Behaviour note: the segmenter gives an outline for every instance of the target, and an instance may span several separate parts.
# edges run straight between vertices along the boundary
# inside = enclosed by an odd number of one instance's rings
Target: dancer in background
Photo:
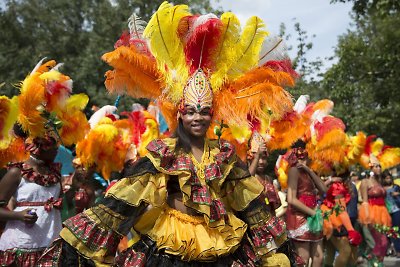
[[[48,136],[34,138],[29,144],[27,148],[30,153],[30,157],[26,162],[13,163],[9,165],[9,170],[0,183],[0,199],[7,203],[10,210],[1,212],[0,216],[0,220],[8,221],[4,231],[0,238],[0,262],[2,266],[6,266],[14,264],[18,266],[33,266],[37,261],[45,249],[58,235],[61,229],[61,217],[60,213],[61,203],[60,192],[61,194],[61,176],[60,171],[61,165],[53,162],[57,153],[58,143],[54,137],[47,135]]]
[[[309,161],[308,155],[305,149],[305,142],[299,141],[293,145],[292,153],[290,157],[290,167],[288,175],[288,191],[287,198],[289,205],[286,214],[286,222],[289,233],[289,238],[292,239],[297,252],[307,265],[310,259],[312,260],[312,266],[322,266],[323,258],[323,250],[322,215],[317,203],[318,195],[324,194],[327,189],[323,182],[307,165]],[[315,223],[316,229],[307,222],[312,219]]]
[[[362,241],[361,235],[355,230],[348,212],[347,213],[347,208],[352,196],[348,185],[349,173],[343,170],[339,175],[337,170],[333,172],[333,176],[330,180],[329,188],[326,194],[321,210],[325,213],[327,218],[324,221],[324,233],[327,239],[326,256],[324,263],[325,266],[334,266],[338,267],[343,266],[356,266],[357,262],[357,247]],[[335,259],[335,252],[338,251],[338,254]],[[353,202],[358,200],[353,198]]]
[[[392,223],[391,218],[385,204],[386,191],[381,184],[382,180],[382,173],[381,166],[377,158],[371,154],[370,159],[371,174],[370,177],[362,180],[360,188],[360,192],[362,197],[362,203],[359,210],[359,222],[363,225],[368,228],[375,242],[375,246],[373,247],[372,254],[366,255],[375,259],[378,263],[382,265],[388,246],[388,240],[386,236],[378,231],[377,226],[385,226],[390,227]]]
[[[0,220],[6,221],[5,229],[0,238],[0,266],[35,266],[39,258],[45,249],[59,233],[62,227],[60,209],[62,205],[61,192],[61,165],[54,162],[60,142],[71,145],[83,137],[88,126],[86,118],[82,111],[88,100],[86,95],[70,95],[72,91],[72,80],[59,72],[55,61],[49,61],[42,65],[42,60],[21,84],[21,93],[17,96],[18,102],[18,123],[23,130],[18,127],[14,127],[14,134],[24,138],[25,150],[30,154],[27,160],[16,162],[14,158],[8,166],[8,171],[0,181],[0,202],[2,206],[8,205],[9,210],[0,209]],[[13,150],[11,142],[8,149]]]
[[[394,185],[392,176],[389,172],[385,170],[382,175],[383,179],[382,185],[383,185],[386,191],[386,197],[385,202],[389,212],[392,219],[392,227],[400,227],[400,188],[398,185]],[[394,246],[397,258],[400,258],[400,238],[396,238],[391,240]]]

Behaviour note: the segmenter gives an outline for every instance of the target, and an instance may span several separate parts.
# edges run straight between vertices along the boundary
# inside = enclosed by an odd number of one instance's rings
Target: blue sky
[[[316,35],[312,40],[314,47],[308,54],[307,59],[312,60],[318,57],[323,59],[334,55],[334,48],[337,44],[338,36],[344,34],[350,27],[351,19],[349,13],[351,10],[351,4],[343,3],[330,4],[330,0],[221,0],[214,6],[221,6],[225,10],[229,10],[236,14],[243,24],[250,17],[254,15],[258,16],[263,19],[266,24],[269,31],[273,33],[279,33],[279,27],[281,23],[285,23],[288,33],[295,35],[293,28],[295,21],[299,22],[303,30],[307,31],[309,36]],[[293,37],[287,44],[295,47],[296,43]],[[325,67],[329,67],[330,63],[325,61]]]

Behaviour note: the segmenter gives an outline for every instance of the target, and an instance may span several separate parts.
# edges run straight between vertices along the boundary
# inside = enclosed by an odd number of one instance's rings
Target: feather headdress
[[[89,167],[95,166],[96,170],[101,173],[105,179],[109,179],[111,172],[121,172],[127,159],[135,159],[136,155],[145,156],[146,152],[145,148],[150,141],[158,138],[159,133],[158,129],[158,125],[155,119],[146,111],[135,111],[130,113],[124,112],[120,114],[129,118],[112,121],[108,116],[107,118],[104,107],[92,115],[91,121],[97,121],[81,141],[77,143],[77,157],[84,166]],[[93,116],[97,120],[92,120]]]
[[[268,42],[268,36],[263,21],[257,17],[251,17],[242,28],[237,17],[228,11],[219,18],[213,14],[201,15],[191,15],[186,5],[172,5],[164,1],[143,30],[144,23],[133,16],[129,20],[130,32],[123,35],[116,46],[115,50],[104,55],[103,59],[114,68],[106,73],[106,87],[110,92],[125,93],[135,97],[147,97],[156,100],[169,125],[170,130],[175,130],[178,107],[188,90],[184,90],[190,76],[200,73],[208,78],[213,97],[212,104],[216,121],[223,119],[229,125],[250,127],[248,116],[260,120],[267,120],[272,113],[273,118],[280,119],[293,108],[292,96],[283,88],[294,85],[295,74],[287,60],[284,46],[279,38],[274,37]],[[263,46],[271,51],[263,50]]]
[[[10,131],[15,122],[16,122],[18,113],[17,98],[13,96],[12,100],[5,96],[0,96],[0,149],[5,149],[10,143],[12,139],[11,136]]]
[[[371,135],[365,138],[365,140],[362,154],[359,158],[359,163],[366,169],[371,168],[371,163],[375,164],[376,163],[381,165],[382,171],[396,166],[400,164],[400,148],[388,146],[384,144],[383,139],[379,138],[375,135]]]
[[[43,63],[42,59],[33,70],[20,85],[20,95],[18,95],[18,122],[27,133],[33,138],[42,136],[47,132],[52,132],[66,145],[74,144],[82,138],[89,127],[85,116],[82,111],[88,102],[88,97],[82,94],[71,96],[72,90],[72,80],[67,76],[58,71],[59,65],[53,60]]]

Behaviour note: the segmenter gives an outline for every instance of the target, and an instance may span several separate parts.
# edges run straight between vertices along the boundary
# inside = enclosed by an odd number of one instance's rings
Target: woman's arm
[[[308,207],[299,200],[297,198],[297,187],[299,175],[299,171],[296,167],[292,167],[289,169],[288,178],[288,187],[287,200],[289,204],[294,206],[299,211],[311,216],[315,216],[315,211],[312,209]]]
[[[249,171],[252,176],[255,176],[258,163],[260,156],[258,153],[255,153],[255,155],[249,167]]]
[[[255,154],[253,159],[249,167],[249,171],[252,176],[255,176],[256,174],[257,166],[260,158],[263,153],[267,153],[267,149],[265,143],[261,144],[258,150]]]
[[[5,206],[7,205],[9,201],[16,191],[21,180],[21,171],[17,168],[11,168],[4,176],[0,181],[0,202]]]
[[[21,180],[21,171],[17,168],[11,168],[3,177],[0,182],[0,204],[1,202],[0,211],[0,220],[2,221],[15,220],[19,220],[24,221],[28,223],[33,223],[37,220],[37,216],[28,214],[31,209],[30,208],[17,212],[5,208],[10,204],[9,208],[14,208],[15,204],[15,201],[9,201],[13,199],[13,196],[16,191]]]
[[[362,180],[360,187],[361,196],[363,204],[364,203],[368,203],[368,192],[367,194],[368,186],[368,180],[364,179],[365,180]]]
[[[313,180],[321,195],[327,191],[327,187],[320,177],[313,171],[307,166],[303,164],[299,163],[298,162],[297,168],[300,169],[301,169],[307,172]]]

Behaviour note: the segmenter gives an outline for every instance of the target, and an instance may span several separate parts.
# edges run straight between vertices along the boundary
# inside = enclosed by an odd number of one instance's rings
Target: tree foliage
[[[400,122],[398,118],[400,114],[400,97],[399,93],[400,75],[400,30],[396,25],[400,25],[400,10],[395,8],[398,2],[388,1],[354,1],[355,8],[359,7],[360,3],[364,2],[364,8],[355,15],[355,30],[349,31],[340,38],[335,52],[338,60],[325,74],[322,83],[322,88],[335,103],[335,114],[343,119],[351,132],[362,130],[370,134],[376,134],[384,139],[387,144],[400,146],[399,132]]]
[[[74,81],[74,92],[84,92],[89,95],[91,103],[97,105],[113,104],[116,97],[107,94],[104,85],[104,74],[109,67],[100,58],[102,54],[112,50],[115,42],[123,31],[127,29],[127,21],[130,15],[134,12],[147,21],[154,12],[163,1],[135,0],[6,0],[0,7],[0,26],[1,30],[0,53],[0,75],[1,93],[9,96],[19,94],[14,85],[23,80],[41,58],[54,59],[58,62],[66,62],[61,71],[71,76]],[[209,0],[180,0],[171,2],[177,4],[182,3],[189,4],[193,12],[221,12],[212,9]],[[122,97],[121,104],[127,108],[133,100],[127,97]]]

